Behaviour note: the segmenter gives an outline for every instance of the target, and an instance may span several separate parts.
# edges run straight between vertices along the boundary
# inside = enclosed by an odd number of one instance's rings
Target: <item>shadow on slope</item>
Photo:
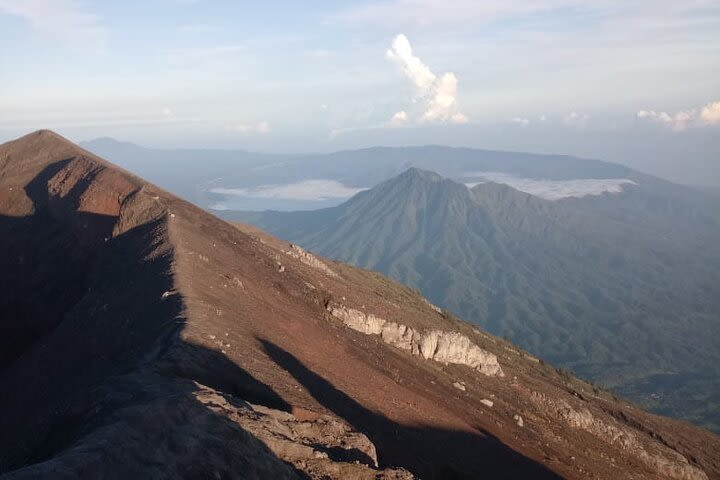
[[[289,410],[288,406],[275,392],[217,352],[186,342],[179,336],[185,323],[182,296],[174,293],[173,256],[162,216],[110,238],[118,217],[76,211],[77,201],[91,179],[80,180],[66,196],[50,195],[48,184],[72,159],[50,164],[24,188],[34,205],[34,214],[23,217],[0,216],[0,286],[3,292],[0,301],[0,384],[0,472],[11,478],[233,478],[241,472],[248,478],[295,478],[297,474],[251,434],[196,400],[197,382],[232,393],[252,402]]]
[[[35,214],[24,217],[0,217],[0,251],[4,252],[0,259],[0,311],[3,315],[3,320],[0,324],[0,371],[32,346],[50,333],[61,320],[63,315],[84,295],[91,268],[97,257],[98,251],[93,244],[111,234],[116,217],[75,211],[71,208],[85,185],[78,184],[67,197],[59,201],[48,194],[48,182],[73,160],[70,158],[51,164],[26,185],[25,191],[35,207]],[[69,224],[80,228],[67,228]]]
[[[421,478],[430,479],[468,479],[473,478],[516,479],[524,478],[543,479],[554,479],[561,478],[544,466],[525,457],[504,444],[487,432],[477,434],[420,426],[408,426],[397,423],[384,416],[369,410],[326,380],[306,367],[294,356],[271,342],[260,339],[264,349],[270,358],[302,384],[317,401],[338,416],[344,419],[357,430],[367,435],[376,447],[381,467],[402,466]]]

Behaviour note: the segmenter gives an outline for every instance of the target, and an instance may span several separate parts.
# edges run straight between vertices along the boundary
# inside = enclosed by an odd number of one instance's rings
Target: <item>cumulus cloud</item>
[[[322,201],[330,199],[345,199],[367,189],[365,188],[349,187],[338,181],[325,179],[314,179],[281,185],[266,185],[250,188],[226,188],[220,187],[212,188],[210,192],[218,194],[250,198],[284,200]]]
[[[671,115],[666,112],[657,112],[653,110],[640,110],[636,115],[639,120],[645,120],[665,125],[676,131],[683,131],[688,127],[688,123],[692,120],[694,113],[690,111],[684,111]]]
[[[702,108],[700,116],[703,123],[709,125],[713,125],[720,124],[720,100],[709,104]]]
[[[565,125],[576,128],[582,128],[586,127],[590,117],[586,114],[580,114],[573,111],[565,116],[563,120]]]
[[[454,73],[448,72],[438,76],[413,53],[410,43],[405,35],[399,34],[395,38],[390,49],[386,53],[386,57],[401,67],[402,71],[415,87],[415,101],[423,105],[423,111],[418,119],[422,122],[441,123],[439,122],[467,123],[468,117],[460,111],[457,103],[458,91],[458,80]]]
[[[400,111],[395,113],[392,117],[390,121],[390,125],[393,126],[398,126],[402,125],[406,123],[408,119],[408,114],[404,111]]]
[[[95,49],[103,49],[107,41],[107,30],[103,25],[99,16],[86,12],[81,2],[76,0],[0,0],[0,12],[20,17],[28,21],[34,30],[48,36],[81,45],[87,45]]]
[[[639,120],[652,122],[663,125],[675,131],[683,131],[691,127],[720,125],[720,101],[710,103],[699,109],[695,108],[689,110],[681,111],[671,114],[663,111],[647,110],[642,110],[637,112],[636,116]]]
[[[242,134],[267,134],[271,132],[270,124],[266,121],[262,121],[256,124],[243,124],[229,125],[225,127],[226,130]]]
[[[479,184],[490,182],[505,184],[520,191],[549,200],[560,200],[565,198],[576,197],[595,196],[607,193],[612,194],[621,193],[625,186],[636,184],[632,180],[620,178],[608,179],[586,179],[556,180],[538,179],[517,177],[509,174],[498,172],[468,172],[463,176],[468,179],[475,177],[478,181],[467,182],[466,185],[471,188]]]
[[[394,61],[402,67],[404,73],[414,84],[418,91],[418,95],[425,95],[436,80],[436,76],[432,72],[417,56],[413,55],[412,48],[407,37],[403,34],[398,34],[394,40],[391,48],[386,51],[387,58]]]

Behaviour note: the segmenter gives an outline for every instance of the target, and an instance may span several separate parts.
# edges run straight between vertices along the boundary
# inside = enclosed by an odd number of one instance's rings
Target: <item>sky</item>
[[[619,162],[678,182],[720,186],[720,0],[459,0],[289,1],[257,2],[221,0],[0,0],[0,142],[40,128],[51,128],[77,141],[107,136],[152,147],[234,148],[268,152],[322,152],[379,145],[441,144],[520,151],[570,154]]]

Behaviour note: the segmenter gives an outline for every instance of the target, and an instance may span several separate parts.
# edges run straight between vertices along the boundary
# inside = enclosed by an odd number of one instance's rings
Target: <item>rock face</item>
[[[347,326],[352,329],[368,335],[379,335],[384,342],[400,349],[409,351],[414,355],[419,355],[426,359],[448,364],[448,363],[466,365],[488,376],[504,377],[504,374],[496,356],[482,349],[476,345],[466,336],[457,332],[450,332],[439,330],[431,330],[424,332],[417,331],[409,327],[345,306],[328,303],[327,308],[331,315],[339,319]]]
[[[659,444],[654,444],[651,452],[641,444],[635,433],[616,422],[610,422],[597,418],[586,408],[576,409],[563,399],[553,399],[537,392],[532,392],[530,398],[534,404],[564,422],[572,428],[585,431],[599,438],[603,441],[618,447],[623,451],[642,461],[648,468],[664,478],[680,480],[707,480],[708,476],[702,470],[691,464],[683,455],[676,451]]]
[[[331,277],[337,278],[338,274],[331,269],[323,262],[313,255],[297,245],[290,244],[290,250],[285,251],[286,254],[301,261],[301,262],[322,272]]]
[[[259,405],[252,404],[227,397],[212,389],[202,386],[195,394],[195,398],[212,411],[238,425],[258,439],[278,458],[290,464],[306,478],[316,479],[337,478],[385,480],[411,480],[415,477],[407,471],[400,469],[377,470],[378,460],[375,446],[364,434],[354,431],[346,424],[331,416],[321,414],[311,420],[301,420],[290,413]]]

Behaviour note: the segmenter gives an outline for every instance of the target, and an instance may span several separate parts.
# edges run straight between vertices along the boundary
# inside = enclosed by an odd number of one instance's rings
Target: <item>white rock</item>
[[[513,418],[516,422],[519,427],[523,427],[525,425],[521,416],[517,414],[515,414]]]
[[[462,392],[466,391],[466,388],[464,384],[460,382],[455,382],[454,381],[453,386],[459,390],[464,391]]]
[[[449,332],[438,330],[419,332],[407,326],[383,319],[374,315],[340,305],[328,304],[327,309],[333,316],[339,319],[347,326],[352,329],[368,335],[379,335],[384,342],[422,357],[446,364],[459,364],[469,366],[488,376],[505,376],[495,355],[480,348],[464,335],[457,332]]]
[[[480,402],[489,407],[493,407],[494,404],[493,401],[492,401],[488,399],[481,399]]]
[[[321,271],[327,275],[333,277],[339,277],[339,275],[331,269],[324,263],[318,259],[312,254],[306,251],[297,245],[291,244],[290,246],[290,250],[283,253],[297,259],[303,263],[316,269]]]

